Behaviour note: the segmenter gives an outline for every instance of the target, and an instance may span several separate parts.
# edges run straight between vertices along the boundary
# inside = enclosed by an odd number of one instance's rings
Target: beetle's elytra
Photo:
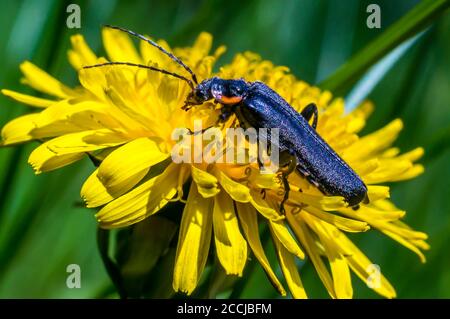
[[[277,93],[262,82],[247,82],[243,79],[227,80],[215,77],[203,81],[199,84],[193,71],[179,59],[153,41],[137,33],[116,26],[107,26],[127,33],[147,42],[161,51],[189,72],[191,79],[178,74],[154,67],[125,62],[110,62],[84,67],[88,68],[97,67],[108,65],[126,65],[153,70],[178,78],[187,82],[192,90],[186,98],[184,109],[188,109],[191,105],[198,105],[212,99],[222,104],[220,120],[225,121],[231,114],[236,114],[240,125],[245,128],[252,127],[256,129],[261,128],[279,128],[279,147],[281,157],[286,158],[298,172],[325,194],[344,197],[349,205],[356,208],[361,201],[367,201],[367,187],[361,179],[354,171],[321,137],[315,130],[317,123],[317,107],[313,104],[308,105],[300,114]],[[288,170],[284,175],[285,189],[285,197],[281,203],[281,211],[289,192],[289,185],[286,180],[286,175],[292,171]],[[307,123],[314,115],[313,124]]]

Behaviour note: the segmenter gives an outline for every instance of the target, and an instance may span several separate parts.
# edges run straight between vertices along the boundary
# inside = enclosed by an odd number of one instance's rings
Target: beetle
[[[200,105],[207,101],[213,100],[223,105],[220,110],[219,121],[226,121],[231,115],[235,114],[242,128],[279,128],[279,148],[283,166],[287,166],[287,170],[281,170],[284,187],[284,197],[280,204],[280,211],[284,213],[284,205],[289,195],[289,184],[286,177],[295,170],[326,195],[337,196],[342,196],[351,208],[357,209],[362,201],[368,204],[367,187],[358,175],[325,141],[316,131],[318,120],[318,109],[314,103],[309,104],[299,113],[275,91],[261,81],[248,82],[243,79],[224,79],[217,77],[206,79],[199,83],[194,72],[180,59],[169,52],[155,42],[139,34],[121,27],[106,25],[107,27],[125,32],[142,40],[157,48],[185,69],[190,75],[191,79],[179,74],[155,67],[126,62],[107,62],[83,67],[90,68],[111,65],[125,65],[147,69],[163,73],[177,78],[186,81],[191,89],[182,108],[186,110],[195,105]],[[312,125],[308,124],[312,118]]]

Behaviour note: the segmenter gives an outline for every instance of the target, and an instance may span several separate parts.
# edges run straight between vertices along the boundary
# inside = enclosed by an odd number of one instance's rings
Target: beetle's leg
[[[257,145],[257,160],[258,166],[260,173],[263,170],[264,164],[261,160],[259,148],[259,142]]]
[[[203,134],[205,132],[209,129],[227,121],[232,114],[233,114],[234,110],[233,108],[228,106],[225,106],[220,109],[221,113],[218,118],[215,124],[214,125],[201,130],[195,132],[191,130],[188,127],[187,129],[191,135]],[[188,104],[185,104],[182,109],[186,110],[186,112],[190,108]]]
[[[288,198],[289,198],[290,186],[288,181],[288,177],[295,169],[297,165],[297,161],[295,156],[293,156],[287,152],[283,152],[281,153],[280,154],[280,162],[284,163],[284,168],[280,170],[281,172],[281,182],[283,183],[284,191],[284,195],[282,200],[280,204],[280,212],[285,215],[285,210],[284,205]]]
[[[280,213],[284,215],[285,215],[285,211],[284,204],[287,200],[289,196],[290,188],[289,183],[286,176],[283,175],[283,179],[282,180],[284,185],[285,191],[283,199],[280,204]]]
[[[270,156],[271,156],[272,152],[271,138],[271,134],[270,130],[268,130],[266,139],[267,141],[267,155]]]
[[[233,111],[231,110],[224,110],[222,109],[221,113],[218,118],[215,124],[214,125],[198,131],[194,132],[188,128],[187,128],[190,134],[193,135],[202,134],[209,129],[213,127],[217,126],[221,123],[223,123],[227,121],[229,117],[233,114]]]
[[[367,204],[371,203],[370,202],[368,197],[366,193],[364,200],[363,198],[363,200],[362,203]],[[356,211],[357,210],[360,208],[360,204],[358,204],[351,207],[351,208]]]
[[[221,123],[222,123],[220,119],[220,117],[213,126],[210,126],[204,129],[197,131],[193,131],[188,128],[186,128],[189,132],[192,135],[196,135],[201,133],[202,134],[208,130],[219,125]]]
[[[186,101],[185,101],[184,105],[180,108],[185,111],[189,111],[190,109],[196,105],[199,105],[194,103],[190,103]]]
[[[261,189],[261,192],[260,192],[262,196],[262,199],[265,199],[266,195],[266,189]]]
[[[208,127],[204,129],[197,131],[193,131],[188,128],[186,128],[188,131],[190,135],[195,135],[202,134],[211,128],[215,126],[211,126],[209,127]]]
[[[264,166],[265,166],[263,162],[261,160],[262,155],[260,151],[260,142],[258,138],[257,141],[257,160],[260,172],[261,171],[262,171]],[[271,144],[268,140],[266,146],[267,152],[267,156],[271,157]],[[283,166],[285,165],[281,165],[279,166]]]
[[[309,122],[310,118],[314,116],[312,126],[315,130],[316,129],[318,120],[318,111],[317,107],[315,103],[310,103],[301,111],[301,115]]]
[[[220,113],[218,121],[222,123],[227,121],[232,114],[233,114],[235,110],[235,106],[233,105],[222,105],[224,106],[220,109],[221,115]]]
[[[262,155],[260,151],[260,147],[259,138],[257,135],[256,146],[257,157],[256,155],[259,171],[261,172],[263,171],[264,163],[262,161]]]
[[[218,123],[222,123],[226,122],[233,113],[232,111],[222,111],[220,115],[219,114]]]

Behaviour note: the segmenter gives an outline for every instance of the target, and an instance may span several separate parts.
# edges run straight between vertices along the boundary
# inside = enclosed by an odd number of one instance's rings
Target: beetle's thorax
[[[249,86],[249,83],[242,79],[222,79],[214,76],[213,78],[207,79],[201,82],[188,96],[187,101],[190,104],[200,104],[213,99],[217,102],[226,105],[231,105],[239,103],[243,98]]]
[[[248,87],[248,83],[242,79],[231,79],[227,80],[218,78],[213,78],[210,84],[210,88],[211,96],[218,102],[225,105],[231,105],[239,103],[244,97],[247,91]]]

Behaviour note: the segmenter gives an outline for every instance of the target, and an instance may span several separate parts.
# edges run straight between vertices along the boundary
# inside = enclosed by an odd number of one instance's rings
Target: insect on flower
[[[132,31],[115,26],[106,26],[125,32],[142,40],[157,48],[189,72],[191,80],[179,74],[155,67],[126,62],[108,62],[83,67],[90,68],[114,65],[125,65],[147,69],[175,77],[187,82],[191,89],[182,108],[187,111],[191,106],[200,105],[207,101],[212,100],[223,105],[220,111],[219,122],[225,122],[233,113],[237,116],[240,125],[244,128],[252,127],[256,129],[263,128],[277,128],[280,132],[279,145],[275,145],[280,152],[280,163],[285,169],[281,170],[281,175],[285,191],[284,196],[280,204],[280,211],[284,214],[284,203],[288,200],[290,190],[287,176],[295,170],[323,193],[327,195],[342,196],[351,207],[357,209],[360,202],[368,203],[367,188],[363,181],[354,171],[320,136],[316,131],[318,116],[317,106],[313,103],[307,105],[300,114],[276,92],[260,81],[247,82],[243,79],[224,79],[217,77],[206,79],[199,83],[195,74],[184,62],[153,41]],[[308,122],[313,119],[311,126]]]
[[[427,234],[412,229],[400,220],[406,213],[389,200],[389,187],[380,184],[411,179],[421,174],[425,168],[416,162],[425,152],[419,147],[405,153],[392,146],[403,126],[400,118],[365,136],[359,135],[374,107],[368,100],[349,113],[344,113],[344,100],[298,79],[285,67],[276,65],[252,52],[237,53],[231,62],[214,72],[217,60],[226,48],[219,45],[211,54],[212,36],[202,32],[191,46],[172,49],[161,39],[157,43],[181,59],[194,72],[190,75],[168,54],[162,54],[145,40],[139,41],[139,52],[126,32],[106,27],[101,30],[106,57],[98,57],[79,34],[71,36],[72,47],[68,52],[69,62],[77,72],[80,85],[72,89],[27,60],[20,65],[26,84],[50,97],[41,98],[5,89],[0,92],[16,101],[42,110],[14,118],[1,129],[0,148],[33,141],[42,142],[31,153],[28,160],[36,174],[58,169],[90,157],[98,164],[83,184],[80,194],[88,208],[98,208],[95,217],[102,229],[114,229],[136,225],[136,229],[155,222],[153,215],[163,213],[170,202],[185,201],[180,221],[174,261],[171,293],[179,292],[189,294],[210,281],[202,281],[210,253],[214,254],[226,275],[242,277],[251,253],[280,295],[287,296],[286,291],[265,254],[266,244],[260,239],[261,227],[267,227],[263,237],[272,239],[282,273],[293,298],[308,298],[301,280],[297,262],[308,256],[330,296],[334,298],[349,298],[353,297],[352,272],[365,282],[370,276],[373,262],[347,237],[346,233],[363,233],[371,229],[379,231],[417,254],[424,263]],[[288,142],[300,145],[300,140],[323,139],[364,181],[370,203],[360,202],[358,212],[344,197],[321,194],[317,180],[300,175],[305,154],[300,152],[302,163],[289,152],[285,152],[288,165],[279,169],[282,159],[277,149],[292,150]],[[242,102],[251,98],[251,86],[261,81],[275,91],[254,91],[255,102],[270,103],[268,113],[252,111],[248,103],[245,111]],[[388,298],[396,297],[396,291],[382,274],[380,284],[371,286],[376,293]],[[291,190],[283,215],[280,209],[287,189],[282,180],[285,169],[295,171],[291,174],[284,173]],[[167,229],[144,232],[148,241],[159,241]],[[283,108],[271,99],[278,94],[295,109]],[[300,121],[303,135],[296,135],[292,121]],[[287,128],[283,136],[276,128],[278,119]],[[256,154],[264,161],[264,169],[258,169]],[[168,240],[171,246],[176,234],[170,232]],[[110,61],[110,67],[91,67]],[[316,103],[320,119],[317,124],[316,108],[311,103]],[[329,177],[332,182],[340,177],[336,174]],[[173,136],[180,131],[182,140]],[[272,145],[259,145],[270,140]],[[240,128],[253,125],[261,128]],[[293,114],[283,115],[290,109]]]

